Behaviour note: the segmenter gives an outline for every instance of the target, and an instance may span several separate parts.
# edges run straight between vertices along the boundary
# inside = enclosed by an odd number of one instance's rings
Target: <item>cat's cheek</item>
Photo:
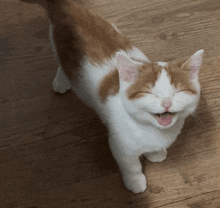
[[[184,111],[185,117],[186,117],[194,113],[195,113],[196,110],[198,106],[197,104],[193,104],[195,105],[191,105],[186,108],[185,113]]]
[[[197,95],[192,95],[189,93],[185,92],[181,92],[177,94],[174,99],[173,104],[172,110],[178,112],[184,111],[188,109],[187,108],[195,107],[199,104],[198,103],[200,97],[197,93]]]
[[[149,122],[147,121],[152,120],[151,116],[152,117],[148,112],[140,112],[138,116],[140,120],[142,120],[146,122]]]

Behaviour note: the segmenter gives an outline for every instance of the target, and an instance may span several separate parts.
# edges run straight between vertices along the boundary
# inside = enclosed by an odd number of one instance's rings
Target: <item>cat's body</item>
[[[199,68],[201,64],[203,51],[199,51],[183,64],[173,64],[161,62],[155,63],[150,63],[148,59],[140,50],[133,46],[127,38],[123,37],[116,27],[107,22],[98,16],[79,6],[71,4],[68,0],[47,0],[48,4],[47,10],[52,23],[50,36],[53,48],[59,59],[60,65],[53,83],[53,88],[55,92],[63,93],[67,90],[71,89],[89,106],[94,109],[108,128],[109,132],[109,144],[114,157],[118,164],[122,174],[125,185],[130,190],[135,193],[143,192],[146,188],[146,178],[142,171],[142,167],[138,157],[143,154],[152,162],[158,162],[163,161],[166,157],[167,149],[176,139],[180,133],[186,117],[196,111],[200,95],[200,86],[198,80],[198,76]]]

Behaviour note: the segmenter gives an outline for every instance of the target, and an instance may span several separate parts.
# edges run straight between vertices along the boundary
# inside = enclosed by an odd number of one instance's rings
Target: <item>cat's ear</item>
[[[199,79],[198,78],[199,70],[202,63],[202,59],[204,51],[205,50],[199,50],[184,63],[181,68],[184,70],[187,70],[189,72],[191,81]]]
[[[137,62],[133,60],[126,54],[121,52],[117,52],[116,56],[117,66],[117,67],[119,74],[120,79],[121,79],[126,82],[132,82],[134,81],[136,76],[137,76],[139,66],[143,65],[141,64],[143,63]]]

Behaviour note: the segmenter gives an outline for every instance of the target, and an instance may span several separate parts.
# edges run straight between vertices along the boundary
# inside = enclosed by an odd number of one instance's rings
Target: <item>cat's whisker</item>
[[[199,116],[194,113],[190,115],[194,118],[194,119],[202,124],[203,124],[202,120],[198,117]]]

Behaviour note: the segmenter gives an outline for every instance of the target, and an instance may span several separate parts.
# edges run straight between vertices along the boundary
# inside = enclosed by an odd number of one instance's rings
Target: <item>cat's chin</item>
[[[160,114],[155,114],[151,113],[151,115],[154,119],[154,124],[161,129],[168,129],[173,126],[176,122],[178,118],[178,113],[171,113],[168,112]]]

